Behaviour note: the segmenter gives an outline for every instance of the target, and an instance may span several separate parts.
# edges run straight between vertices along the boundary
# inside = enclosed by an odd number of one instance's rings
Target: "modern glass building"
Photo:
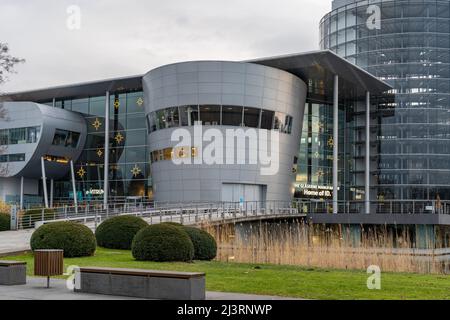
[[[320,48],[331,50],[391,85],[396,96],[395,103],[381,104],[371,112],[371,131],[377,145],[371,149],[371,174],[374,179],[371,184],[373,199],[440,200],[450,200],[450,1],[422,0],[377,0],[367,1],[345,0],[335,0],[332,4],[332,11],[323,17],[320,26]]]
[[[0,196],[10,202],[23,203],[30,199],[43,199],[72,201],[75,192],[79,201],[104,200],[113,201],[133,197],[152,199],[159,201],[191,201],[288,200],[294,197],[335,200],[333,207],[338,211],[338,201],[353,200],[365,200],[366,175],[369,167],[365,161],[364,123],[368,108],[378,108],[379,100],[390,86],[330,51],[318,51],[239,62],[213,62],[182,63],[157,68],[146,75],[93,82],[8,94],[0,97],[0,102],[19,118],[15,121],[0,121],[0,142],[4,149],[14,151],[14,143],[19,139],[22,146],[30,146],[29,156],[25,157],[23,165],[35,171],[31,179],[20,170],[0,178]],[[181,168],[170,166],[174,155],[179,153],[170,140],[170,132],[179,127],[190,130],[195,121],[200,121],[204,127],[223,131],[227,128],[253,128],[265,132],[278,131],[280,135],[279,164],[280,170],[276,176],[261,177],[259,167],[250,165],[224,165]],[[75,137],[83,132],[51,121],[50,127],[46,120],[21,122],[21,102],[32,102],[48,113],[47,109],[62,110],[61,118],[82,118],[87,131],[76,145],[77,155],[69,153]],[[19,152],[6,152],[2,158],[0,164],[13,165]],[[42,182],[43,169],[57,163],[60,167],[55,174],[49,172]],[[353,143],[359,132],[359,152],[355,154]],[[194,157],[198,157],[198,145],[188,152]],[[71,175],[70,162],[74,163],[74,180]],[[30,159],[43,160],[30,165]],[[54,148],[61,153],[48,152]],[[370,93],[370,104],[365,100]],[[10,188],[5,186],[13,180]]]

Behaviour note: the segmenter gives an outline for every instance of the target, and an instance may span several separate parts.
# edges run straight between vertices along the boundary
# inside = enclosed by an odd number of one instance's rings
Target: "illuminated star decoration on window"
[[[102,125],[101,121],[97,118],[96,118],[94,122],[93,121],[92,125],[98,132],[99,129]]]
[[[83,178],[86,173],[85,169],[82,167],[77,171],[78,176],[81,178]]]
[[[144,103],[144,101],[142,97],[139,97],[136,102],[139,107],[143,107],[142,106]]]
[[[314,158],[319,158],[320,156],[319,152],[316,151],[314,154]]]
[[[120,106],[120,102],[119,99],[115,99],[114,103],[114,107],[117,111],[118,110]]]
[[[98,149],[97,152],[98,157],[102,157],[103,153],[104,152],[100,149]]]
[[[334,145],[334,141],[332,137],[329,138],[327,143],[329,147],[333,147]]]
[[[121,144],[122,143],[124,139],[123,135],[119,132],[115,137],[115,141],[119,144]]]
[[[131,169],[131,173],[132,173],[134,177],[136,177],[142,172],[140,168],[139,168],[136,164],[132,170]]]

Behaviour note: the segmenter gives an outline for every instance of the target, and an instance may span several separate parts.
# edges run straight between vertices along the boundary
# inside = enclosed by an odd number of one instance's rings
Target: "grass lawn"
[[[129,251],[113,250],[99,248],[94,257],[65,259],[65,265],[108,267],[153,269],[181,271],[206,272],[206,290],[283,296],[313,299],[450,299],[450,276],[409,274],[405,273],[382,273],[381,290],[367,290],[366,283],[368,275],[362,271],[340,270],[330,270],[289,266],[267,265],[258,265],[216,262],[172,263],[138,262],[134,260]],[[33,257],[31,253],[26,255],[6,257],[1,259],[28,261],[28,275],[33,275]]]

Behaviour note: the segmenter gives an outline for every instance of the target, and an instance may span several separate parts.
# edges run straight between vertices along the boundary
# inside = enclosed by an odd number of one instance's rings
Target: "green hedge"
[[[6,231],[10,230],[10,218],[9,214],[4,213],[0,213],[0,231]]]
[[[183,230],[187,232],[194,246],[194,260],[212,260],[216,257],[217,253],[217,244],[214,238],[207,232],[198,228],[186,226],[183,226],[182,224],[174,222],[165,222],[161,224],[165,224],[170,225],[182,228]]]
[[[168,224],[159,224],[157,225],[152,225],[140,230],[135,237],[132,244],[132,253],[134,258],[139,261],[156,261],[160,262],[165,261],[192,261],[194,254],[194,246],[187,233],[182,228]]]
[[[119,249],[130,250],[134,236],[136,235],[138,231],[149,225],[141,218],[133,216],[118,216],[106,220],[100,224],[96,231],[95,235],[99,246],[112,249]]]
[[[35,222],[42,221],[42,208],[38,208],[36,209],[30,209],[26,211],[22,217],[22,224],[24,228],[34,228],[35,224]],[[55,215],[56,211],[55,209],[44,209],[44,220],[46,221],[55,219]]]
[[[217,244],[214,238],[207,232],[203,230],[193,227],[183,227],[189,236],[194,246],[194,260],[212,260],[216,257],[217,253]]]
[[[77,257],[92,256],[96,249],[96,240],[92,231],[84,225],[72,222],[57,222],[44,225],[38,228],[32,235],[30,243],[32,250],[43,249],[64,249],[64,257]]]

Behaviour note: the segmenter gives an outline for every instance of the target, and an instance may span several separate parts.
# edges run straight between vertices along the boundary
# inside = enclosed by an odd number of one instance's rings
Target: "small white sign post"
[[[18,228],[17,210],[17,206],[16,205],[12,205],[10,211],[10,229],[13,230],[17,230]]]

